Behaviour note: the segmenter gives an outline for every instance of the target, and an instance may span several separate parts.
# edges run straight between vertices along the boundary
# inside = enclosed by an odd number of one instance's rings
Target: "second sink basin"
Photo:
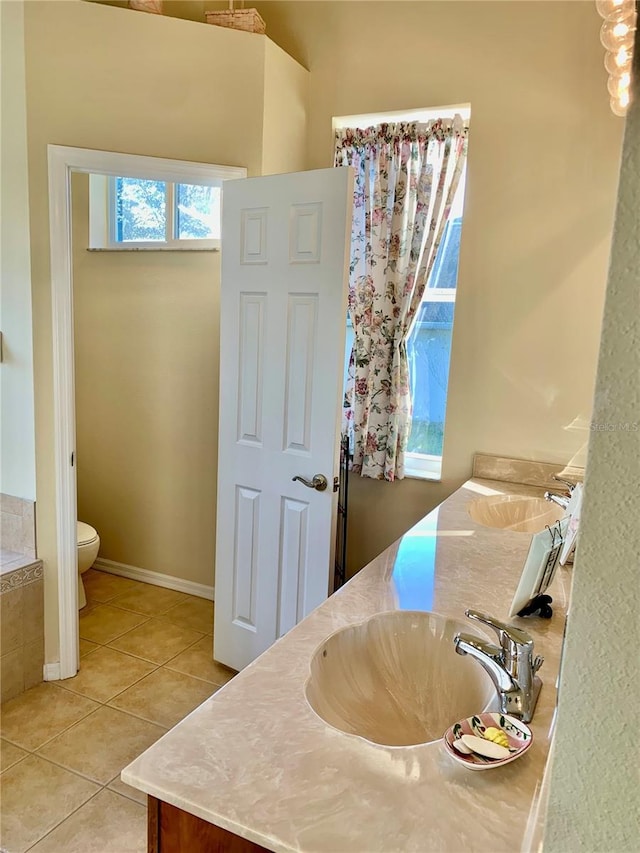
[[[532,534],[543,530],[548,525],[552,525],[564,516],[565,512],[561,507],[542,498],[517,495],[496,495],[477,499],[470,503],[468,507],[469,514],[473,520],[485,526]]]
[[[456,720],[476,714],[487,708],[495,696],[495,690],[484,670],[468,657],[461,657],[455,653],[453,638],[458,631],[470,632],[469,624],[428,612],[410,611],[395,611],[376,615],[365,622],[342,629],[328,637],[315,653],[311,663],[311,673],[306,685],[306,697],[313,710],[327,723],[343,732],[360,737],[377,744],[392,746],[407,746],[428,743],[441,738],[445,730]]]

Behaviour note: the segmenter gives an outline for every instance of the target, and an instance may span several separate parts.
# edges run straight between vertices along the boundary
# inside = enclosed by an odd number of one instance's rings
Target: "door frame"
[[[55,680],[73,677],[79,669],[79,632],[77,594],[77,505],[75,451],[75,403],[71,178],[73,172],[167,180],[186,183],[197,178],[203,182],[247,177],[247,168],[209,164],[49,144],[47,148],[48,162],[50,267],[51,280],[55,482],[54,495],[56,507],[56,546],[58,610],[59,662],[45,666],[45,680]]]

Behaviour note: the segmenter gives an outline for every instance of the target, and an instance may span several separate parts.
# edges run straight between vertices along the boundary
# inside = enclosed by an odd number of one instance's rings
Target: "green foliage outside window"
[[[116,242],[145,241],[164,241],[166,237],[166,182],[123,177],[118,177],[115,182],[116,204]]]
[[[123,177],[117,177],[115,181],[115,241],[119,243],[134,242],[155,242],[170,239],[186,240],[215,239],[220,238],[220,187],[186,184],[170,184],[160,181]],[[173,234],[167,235],[168,200],[173,200],[175,207]]]

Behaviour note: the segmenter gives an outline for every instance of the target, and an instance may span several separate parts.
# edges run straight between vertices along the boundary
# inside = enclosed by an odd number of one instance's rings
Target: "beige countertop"
[[[486,494],[542,495],[543,488],[472,478],[253,663],[121,772],[123,782],[272,850],[365,853],[377,851],[438,851],[491,853],[520,851],[545,770],[556,698],[556,683],[570,583],[570,568],[559,569],[550,590],[555,603],[552,620],[513,618],[535,638],[535,652],[546,659],[539,674],[544,684],[532,723],[535,743],[523,758],[495,771],[471,772],[450,759],[440,741],[420,746],[396,748],[374,745],[329,727],[308,706],[304,693],[311,655],[331,632],[385,610],[429,610],[464,620],[464,609],[473,607],[505,621],[529,546],[531,535],[484,527],[473,522],[465,509],[473,499]]]

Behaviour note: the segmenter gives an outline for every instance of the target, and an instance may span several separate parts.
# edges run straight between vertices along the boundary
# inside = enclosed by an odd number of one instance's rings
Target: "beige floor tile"
[[[29,754],[26,751],[4,740],[0,740],[0,772],[3,772]]]
[[[147,584],[140,584],[138,588],[118,596],[111,601],[112,605],[146,615],[153,616],[162,614],[171,608],[189,598],[186,594],[173,590]]]
[[[147,617],[106,604],[97,606],[85,616],[81,616],[79,620],[80,637],[101,644],[105,644],[146,621]]]
[[[2,713],[0,717],[0,734],[15,744],[29,750],[35,750],[43,744],[86,716],[99,707],[94,701],[66,690],[51,683],[45,682],[34,687],[2,706]]]
[[[99,702],[104,703],[135,683],[153,670],[155,665],[107,647],[102,646],[90,655],[82,659],[80,670],[76,676],[61,682],[61,686],[70,691],[86,696]]]
[[[202,633],[158,619],[152,618],[147,622],[112,641],[108,646],[158,664],[164,663],[183,651],[203,637]]]
[[[81,722],[47,744],[39,751],[39,755],[104,785],[111,781],[119,772],[165,733],[164,728],[110,707],[103,706]]]
[[[177,605],[165,613],[162,618],[174,624],[207,634],[211,634],[213,630],[213,621],[214,617],[213,602],[206,599],[189,596],[187,601]]]
[[[132,580],[115,575],[93,569],[89,569],[87,572],[83,573],[82,578],[84,584],[86,596],[88,601],[105,603],[118,596],[144,585]]]
[[[93,642],[80,638],[79,644],[80,648],[80,658],[85,657],[101,647],[99,645]]]
[[[79,616],[81,617],[85,616],[92,610],[96,607],[103,603],[98,601],[94,600],[87,599],[85,606],[79,609]]]
[[[178,672],[160,668],[109,702],[110,705],[167,727],[172,727],[216,690],[214,685]]]
[[[98,791],[99,786],[37,756],[30,755],[8,770],[2,775],[1,830],[0,842],[3,850],[19,853],[28,849]]]
[[[33,853],[146,853],[146,809],[139,804],[116,793],[105,789],[79,809],[45,838],[32,848]]]
[[[235,671],[213,660],[213,647],[211,635],[204,638],[167,662],[166,667],[210,682],[219,685],[223,685],[233,678]]]
[[[131,786],[123,782],[118,774],[115,779],[111,781],[108,786],[109,789],[129,798],[145,806],[147,805],[147,794],[142,791]]]

